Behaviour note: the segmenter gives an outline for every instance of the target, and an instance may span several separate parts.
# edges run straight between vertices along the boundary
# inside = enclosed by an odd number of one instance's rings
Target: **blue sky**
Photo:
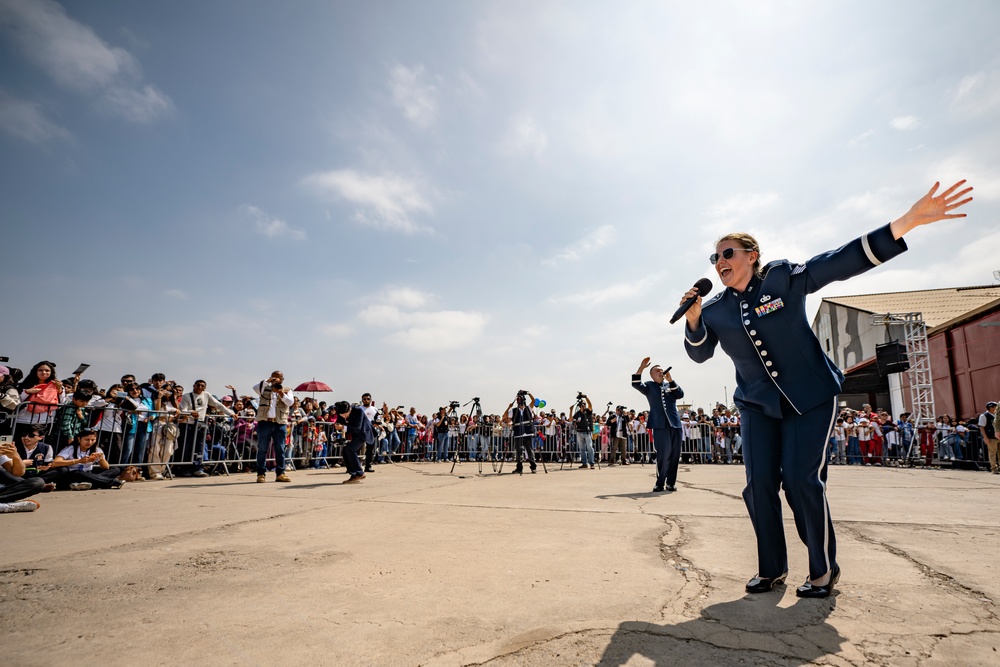
[[[378,401],[429,408],[480,395],[487,410],[501,410],[520,387],[565,410],[580,389],[603,402],[641,404],[627,384],[643,355],[669,366],[696,405],[733,395],[733,365],[721,355],[701,366],[686,360],[680,325],[666,324],[682,293],[701,276],[715,277],[706,259],[717,236],[736,229],[757,235],[767,259],[802,260],[902,215],[934,182],[968,178],[977,190],[967,219],[918,230],[908,239],[912,250],[891,264],[813,297],[813,311],[822,296],[990,283],[997,268],[1000,125],[1000,7],[996,3],[816,2],[701,3],[659,2],[72,2],[0,0],[0,205],[6,261],[4,353],[19,367],[50,357],[65,375],[81,360],[93,364],[91,376],[105,384],[127,370],[143,378],[161,369],[188,386],[196,378],[244,387],[280,367],[292,383],[317,376],[347,399],[370,390]]]

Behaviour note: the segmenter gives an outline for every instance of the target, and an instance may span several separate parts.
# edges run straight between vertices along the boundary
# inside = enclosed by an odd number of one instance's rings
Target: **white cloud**
[[[330,324],[319,327],[319,330],[322,335],[333,338],[342,338],[350,336],[353,332],[353,330],[349,325],[343,324]]]
[[[289,238],[295,240],[304,240],[306,236],[304,230],[289,225],[286,221],[273,217],[258,207],[247,204],[241,207],[243,214],[253,225],[256,231],[270,238]]]
[[[132,122],[141,124],[150,122],[170,111],[172,104],[169,98],[154,86],[146,84],[136,88],[119,86],[113,87],[107,91],[103,105],[114,113]]]
[[[404,326],[407,322],[406,315],[398,306],[390,304],[373,304],[363,309],[358,315],[358,319],[365,324],[373,327],[384,328],[395,328]]]
[[[953,108],[961,114],[969,116],[978,116],[1000,108],[1000,71],[994,70],[990,71],[980,72],[963,77],[958,87],[953,103]]]
[[[412,288],[404,287],[402,288],[392,288],[385,291],[378,300],[382,303],[412,309],[418,309],[427,305],[434,298],[430,294]]]
[[[500,150],[503,154],[515,157],[532,156],[538,159],[545,151],[548,144],[548,138],[531,117],[521,117],[513,121],[506,135],[500,143]]]
[[[416,183],[393,174],[378,175],[366,174],[350,169],[314,173],[304,179],[303,184],[321,196],[328,198],[345,200],[359,207],[355,212],[354,219],[359,223],[383,229],[413,233],[429,230],[413,220],[411,216],[417,213],[430,213],[433,209]]]
[[[846,220],[857,219],[884,222],[891,221],[906,211],[913,202],[906,200],[913,192],[900,187],[882,187],[875,190],[852,196],[840,202],[835,208],[836,213],[843,214]]]
[[[562,263],[579,261],[585,257],[593,254],[614,242],[617,236],[616,230],[613,225],[603,225],[578,241],[568,246],[553,257],[543,261],[542,264],[549,267],[555,267]]]
[[[71,135],[66,129],[46,119],[40,108],[39,104],[14,97],[0,89],[0,129],[18,138],[34,143],[42,143],[55,139],[70,139]]]
[[[449,350],[467,345],[481,336],[489,319],[488,315],[475,311],[441,310],[432,311],[418,309],[435,299],[432,295],[408,288],[389,289],[357,315],[358,321],[367,326],[384,331],[386,341],[411,349],[422,350]]]
[[[175,289],[164,290],[163,295],[166,297],[177,300],[187,300],[189,297],[187,293],[182,290]]]
[[[479,312],[449,311],[407,313],[405,328],[388,336],[387,341],[413,349],[426,351],[445,350],[466,346],[476,340],[482,334],[489,319],[487,315]]]
[[[126,49],[111,46],[97,36],[91,28],[69,17],[62,6],[51,0],[3,0],[0,4],[0,26],[9,32],[25,57],[46,72],[61,87],[94,97],[99,107],[135,123],[145,123],[165,115],[172,107],[171,100],[154,86],[143,83],[141,69],[136,59]]]
[[[623,299],[633,299],[642,294],[652,286],[663,279],[664,273],[657,273],[635,281],[621,282],[600,289],[573,293],[568,295],[550,297],[549,302],[558,305],[565,305],[591,307],[595,307],[606,303]]]
[[[726,218],[741,217],[772,206],[780,200],[780,196],[772,191],[762,193],[747,193],[733,196],[713,205],[706,210],[707,215],[714,218]]]
[[[875,134],[875,129],[870,129],[856,136],[849,140],[847,146],[851,149],[866,145],[869,138]]]
[[[909,115],[911,116],[904,116],[893,118],[889,123],[892,128],[901,131],[908,131],[916,129],[922,125],[916,116]]]
[[[971,195],[979,202],[1000,200],[1000,170],[992,159],[982,160],[969,153],[959,153],[930,166],[926,173],[926,188],[930,187],[934,181],[939,181],[943,189],[962,179],[966,179],[974,189]],[[975,210],[975,201],[964,207],[969,210],[960,211],[972,215]]]
[[[437,90],[435,86],[423,82],[425,68],[421,65],[411,68],[401,65],[397,65],[390,70],[389,85],[394,103],[400,108],[407,119],[420,127],[426,128],[434,122],[437,112]]]

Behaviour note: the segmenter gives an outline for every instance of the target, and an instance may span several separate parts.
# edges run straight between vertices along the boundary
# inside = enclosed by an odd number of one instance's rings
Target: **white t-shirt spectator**
[[[61,450],[57,455],[68,461],[88,456],[94,453],[99,453],[104,454],[103,450],[99,447],[95,447],[85,452],[81,449],[80,456],[77,456],[75,448],[71,446]],[[74,464],[64,469],[86,472],[90,472],[96,463],[95,462],[85,463]]]

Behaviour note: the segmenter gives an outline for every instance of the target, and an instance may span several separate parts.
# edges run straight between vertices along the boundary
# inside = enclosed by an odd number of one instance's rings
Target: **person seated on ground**
[[[11,512],[32,511],[40,506],[36,501],[25,501],[25,499],[44,490],[45,482],[39,478],[23,479],[26,467],[15,445],[9,442],[0,445],[0,512],[7,513]]]
[[[92,488],[105,489],[119,489],[126,481],[120,477],[123,471],[118,468],[111,468],[102,449],[96,446],[98,436],[94,430],[84,429],[79,431],[71,444],[60,451],[50,465],[50,469],[58,469],[60,473],[55,481],[58,489],[85,490]],[[95,464],[99,470],[94,472]]]
[[[44,483],[43,492],[49,492],[55,489],[55,485],[52,480],[46,477],[48,473],[50,464],[53,459],[53,451],[51,446],[43,442],[45,434],[45,425],[32,425],[18,437],[15,443],[20,458],[24,464],[24,471],[20,476],[26,478],[41,478]]]

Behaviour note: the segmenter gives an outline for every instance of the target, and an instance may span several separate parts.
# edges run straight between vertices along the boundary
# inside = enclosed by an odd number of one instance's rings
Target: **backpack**
[[[59,404],[59,391],[52,382],[48,382],[34,386],[40,390],[39,392],[30,396],[26,408],[32,414],[49,413]]]

